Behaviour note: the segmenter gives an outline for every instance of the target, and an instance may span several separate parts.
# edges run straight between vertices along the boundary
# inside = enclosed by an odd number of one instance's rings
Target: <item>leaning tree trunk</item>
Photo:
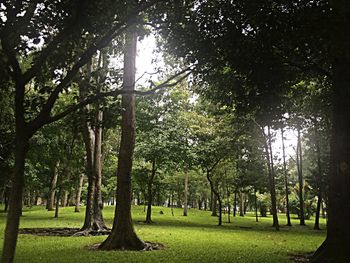
[[[155,158],[153,158],[152,163],[152,168],[150,176],[149,176],[147,185],[148,191],[147,207],[146,218],[145,223],[149,224],[153,223],[151,218],[151,214],[153,198],[153,183],[156,173],[156,162]]]
[[[10,195],[9,204],[9,210],[7,216],[3,249],[1,261],[3,263],[12,263],[14,260],[16,245],[17,241],[19,224],[20,218],[22,211],[22,199],[24,183],[24,172],[25,160],[28,150],[29,140],[24,131],[24,127],[19,124],[18,118],[16,118],[16,138],[15,159],[14,170],[12,176],[12,187]]]
[[[350,19],[349,15],[350,9],[350,1],[331,1],[333,12],[333,16],[331,20],[332,25],[330,34],[332,38],[332,70],[333,76],[332,99],[332,126],[331,147],[330,151],[331,159],[331,171],[329,179],[328,202],[328,211],[327,238],[314,255],[311,262],[316,263],[332,262],[341,263],[349,262],[350,234],[350,229],[349,225],[350,219],[350,123],[350,57],[349,50],[350,40],[347,34],[343,33],[350,28]]]
[[[296,160],[297,164],[297,168],[299,187],[299,201],[300,219],[300,225],[305,225],[305,215],[304,208],[303,189],[303,179],[302,160],[302,154],[301,141],[300,128],[298,128],[297,133],[298,133],[297,138],[298,136],[297,149],[297,156]]]
[[[187,216],[188,212],[188,182],[189,178],[188,177],[188,173],[187,168],[185,168],[185,172],[184,189],[184,205],[183,216]]]
[[[281,130],[282,144],[283,162],[284,180],[285,185],[285,189],[286,207],[286,212],[287,222],[287,226],[291,226],[291,222],[289,204],[289,197],[288,178],[288,174],[286,160],[285,150],[284,135],[284,130],[282,127]]]
[[[122,97],[122,112],[121,141],[118,161],[117,178],[117,197],[114,221],[113,222],[113,228],[107,239],[98,247],[103,250],[121,249],[140,250],[144,248],[145,246],[144,242],[140,240],[136,234],[132,223],[131,210],[132,197],[131,176],[132,165],[135,142],[135,96],[132,94],[124,94]],[[135,86],[135,64],[136,56],[137,36],[135,32],[127,32],[124,57],[123,91],[133,93]]]

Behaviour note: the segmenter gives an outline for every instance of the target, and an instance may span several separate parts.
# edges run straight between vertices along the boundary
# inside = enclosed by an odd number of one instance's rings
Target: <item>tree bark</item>
[[[282,127],[281,130],[282,144],[283,162],[284,180],[285,185],[285,189],[286,207],[286,212],[287,222],[287,226],[291,226],[290,212],[289,205],[289,195],[288,178],[288,174],[286,160],[285,150],[284,135],[284,130]]]
[[[57,161],[53,169],[53,177],[52,177],[50,190],[48,204],[48,211],[53,211],[54,209],[55,198],[56,188],[58,177],[58,173],[59,161]]]
[[[147,210],[146,214],[146,218],[145,223],[149,224],[153,223],[152,219],[151,218],[151,214],[153,198],[153,183],[156,173],[156,162],[155,157],[152,161],[152,168],[150,176],[149,176],[147,185],[148,191]]]
[[[132,94],[124,94],[122,97],[122,125],[120,149],[119,153],[117,175],[117,197],[114,221],[113,222],[113,228],[107,239],[98,247],[103,250],[121,249],[140,250],[144,248],[145,246],[144,242],[139,239],[134,230],[132,222],[131,211],[131,196],[132,192],[131,183],[131,174],[134,148],[135,144],[135,96]],[[129,29],[126,39],[124,58],[123,90],[132,92],[135,88],[135,66],[136,54],[137,36],[133,29]]]
[[[279,226],[277,210],[276,190],[275,189],[275,175],[273,161],[272,145],[272,141],[270,129],[270,127],[268,124],[268,131],[267,140],[265,143],[265,151],[267,162],[269,178],[269,182],[271,199],[272,210],[273,220],[273,225],[276,229],[277,231],[279,230]]]
[[[241,190],[240,195],[240,205],[239,209],[240,211],[239,216],[244,217],[244,194]]]
[[[3,249],[1,261],[3,263],[12,263],[14,260],[16,245],[17,241],[20,218],[22,211],[22,200],[24,181],[24,173],[25,159],[28,151],[29,141],[28,137],[23,133],[24,129],[23,126],[16,123],[16,139],[15,158],[14,171],[12,177],[12,187],[10,195],[9,204],[9,210],[7,216]],[[22,128],[19,131],[19,126]]]
[[[315,216],[314,229],[316,230],[320,230],[319,222],[321,206],[323,197],[323,190],[322,173],[321,154],[320,146],[320,142],[319,140],[317,130],[315,133],[315,142],[316,146],[317,162],[318,172],[316,178],[315,177],[317,184],[318,192],[317,196],[318,196],[316,212]]]
[[[186,167],[185,169],[184,188],[184,205],[183,216],[187,216],[188,214],[188,178],[189,180],[188,176],[188,172]]]
[[[237,191],[235,191],[234,196],[234,205],[233,209],[234,215],[232,216],[236,217],[237,203]]]
[[[316,263],[344,263],[349,262],[350,234],[349,221],[350,223],[350,122],[350,71],[350,56],[349,49],[350,41],[348,35],[343,33],[350,28],[350,19],[349,15],[350,9],[350,1],[331,1],[332,12],[330,32],[332,43],[331,49],[332,59],[333,86],[332,87],[332,130],[330,155],[331,159],[328,194],[327,196],[328,210],[327,236],[324,242],[314,255],[311,262]]]
[[[61,194],[61,190],[60,189],[56,190],[58,189],[54,190],[56,191],[56,200],[55,209],[55,213],[54,218],[58,218],[59,212],[59,206]]]
[[[300,221],[300,225],[305,225],[305,215],[304,208],[303,189],[303,181],[302,160],[302,156],[301,139],[300,128],[298,128],[297,131],[297,136],[298,140],[297,145],[297,155],[296,159],[297,165],[298,178],[299,186],[299,199]]]
[[[75,206],[75,212],[80,212],[80,205],[81,195],[84,179],[84,174],[81,174],[79,180],[79,182],[76,189],[76,193]]]
[[[254,189],[254,198],[255,210],[255,214],[256,222],[258,222],[258,212],[257,197],[257,192],[255,188]]]
[[[218,199],[217,200],[219,204],[219,214],[218,225],[221,226],[222,224],[222,202],[219,194],[217,190],[215,189],[214,184],[211,178],[210,172],[211,171],[207,170],[206,175],[207,179],[209,182],[212,192],[214,195],[214,199]],[[216,202],[217,201],[213,202],[216,203]],[[216,205],[214,206],[216,207]],[[216,212],[216,208],[215,209]]]
[[[93,178],[94,182],[93,201],[93,215],[92,230],[97,231],[102,231],[108,229],[104,221],[102,212],[103,206],[102,195],[101,191],[102,181],[102,131],[103,111],[99,102],[96,102],[96,108],[95,129],[94,134],[95,142],[94,140],[93,163]]]

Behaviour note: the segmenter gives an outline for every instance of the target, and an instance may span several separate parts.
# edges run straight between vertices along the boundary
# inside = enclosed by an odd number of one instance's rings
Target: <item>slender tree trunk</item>
[[[244,215],[244,194],[241,190],[240,195],[240,208],[239,206],[240,211],[239,216],[243,217]]]
[[[323,197],[323,189],[322,184],[323,186],[322,179],[322,170],[321,157],[320,144],[317,132],[317,130],[315,135],[316,141],[316,145],[317,161],[318,173],[315,179],[316,179],[318,190],[318,198],[316,211],[314,227],[315,230],[320,230],[319,222],[321,206]]]
[[[147,208],[146,218],[145,222],[148,224],[154,223],[153,222],[151,218],[152,203],[153,199],[153,183],[156,173],[156,162],[155,157],[152,161],[152,168],[150,176],[149,176],[147,185],[148,189],[148,193]]]
[[[282,144],[283,162],[284,180],[285,185],[285,189],[286,207],[286,212],[287,222],[287,226],[291,226],[290,212],[289,205],[289,197],[288,178],[288,174],[286,160],[285,150],[284,135],[284,130],[282,127],[281,130]]]
[[[254,198],[255,210],[255,214],[256,222],[258,222],[258,211],[257,196],[257,192],[255,188],[254,189]]]
[[[99,102],[96,102],[96,118],[94,138],[95,138],[93,156],[93,178],[94,182],[93,201],[93,216],[92,229],[95,231],[102,231],[107,229],[107,226],[105,224],[102,213],[103,205],[101,189],[102,181],[102,131],[103,111]]]
[[[222,224],[222,202],[219,194],[216,190],[214,186],[213,182],[211,178],[210,171],[207,171],[206,174],[207,180],[208,180],[212,191],[214,195],[214,199],[218,199],[217,200],[219,204],[219,218],[218,225],[221,226]],[[215,212],[216,210],[216,204],[215,206]],[[216,203],[216,202],[217,201],[213,202]]]
[[[89,119],[90,106],[88,105],[82,109],[83,124],[82,131],[83,139],[85,147],[86,159],[86,172],[88,180],[87,196],[84,223],[80,231],[90,231],[92,226],[93,218],[93,205],[95,185],[94,170],[93,172],[94,167],[93,163],[94,159],[94,140],[95,142],[94,134]],[[83,98],[87,95],[87,88],[85,83],[79,87],[80,96]],[[91,78],[91,74],[92,62],[90,61],[87,65],[86,70],[87,68],[86,78],[89,82]]]
[[[265,144],[265,149],[267,162],[269,178],[269,182],[271,199],[272,210],[273,220],[273,225],[276,229],[277,231],[279,230],[279,226],[277,210],[277,203],[275,185],[275,175],[273,161],[272,145],[272,141],[270,129],[270,127],[268,124],[268,131],[267,140]]]
[[[228,217],[228,223],[231,223],[231,219],[230,217],[231,213],[230,200],[230,193],[228,184],[226,181],[226,189],[227,197],[227,201],[228,215],[227,213]]]
[[[212,201],[211,208],[212,212],[211,216],[217,216],[217,197],[213,191],[212,192]]]
[[[60,190],[56,190],[56,200],[55,209],[55,213],[54,218],[58,218],[59,212],[59,206],[61,194],[61,190],[59,189]]]
[[[58,160],[53,168],[53,177],[52,177],[50,190],[48,204],[48,211],[53,211],[54,209],[55,198],[56,188],[58,177],[58,172],[59,162]]]
[[[234,196],[234,206],[233,210],[234,214],[234,217],[236,217],[237,203],[237,191],[235,191]]]
[[[10,195],[9,206],[9,210],[7,216],[3,249],[1,261],[3,263],[12,263],[14,260],[16,245],[17,241],[20,218],[22,211],[22,198],[24,182],[24,172],[25,160],[28,150],[29,141],[26,135],[22,133],[24,130],[23,126],[16,124],[16,139],[15,158],[14,171],[12,177],[12,187]],[[19,126],[21,127],[19,130]]]
[[[304,208],[303,189],[303,180],[302,161],[302,157],[301,138],[300,129],[299,127],[297,131],[298,133],[297,138],[298,136],[297,149],[297,159],[296,157],[297,165],[298,176],[299,188],[299,201],[300,219],[300,225],[305,225],[305,213]]]
[[[69,195],[68,191],[64,190],[64,193],[61,206],[64,207],[66,207],[68,203],[68,195]]]
[[[107,239],[100,245],[100,249],[107,250],[120,249],[142,250],[145,246],[144,242],[139,239],[135,232],[132,224],[131,211],[131,196],[132,192],[131,181],[131,176],[132,164],[135,141],[135,96],[132,94],[124,94],[122,97],[122,127],[120,148],[118,161],[117,180],[117,195],[115,215],[113,223],[113,228]],[[135,85],[135,66],[136,54],[137,36],[135,32],[128,31],[126,39],[126,47],[124,55],[124,72],[123,89],[130,92],[134,91]]]
[[[183,216],[187,216],[188,212],[188,178],[189,180],[188,176],[188,172],[186,167],[185,169],[185,173],[184,188],[184,205]]]
[[[79,182],[77,186],[76,193],[75,208],[75,212],[80,212],[80,205],[81,195],[84,179],[84,174],[81,174],[79,180]]]
[[[174,211],[173,210],[174,204],[173,201],[174,203],[173,197],[174,199],[174,194],[172,190],[171,195],[171,212],[173,217],[174,215]]]

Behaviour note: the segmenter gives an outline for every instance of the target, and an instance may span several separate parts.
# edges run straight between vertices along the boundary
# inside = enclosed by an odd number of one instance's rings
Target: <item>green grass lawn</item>
[[[230,218],[232,223],[228,224],[226,214],[223,218],[224,226],[217,226],[217,218],[210,216],[210,212],[190,209],[188,217],[182,217],[182,209],[174,209],[175,216],[171,215],[170,209],[161,207],[154,207],[152,216],[155,223],[151,225],[146,225],[141,222],[146,218],[142,207],[133,207],[133,216],[137,233],[145,241],[158,242],[165,245],[165,250],[136,252],[124,251],[115,251],[109,252],[88,250],[89,246],[103,241],[107,236],[87,237],[49,237],[26,235],[19,236],[15,262],[85,262],[153,262],[221,262],[274,263],[291,262],[289,255],[303,253],[312,252],[321,244],[325,237],[326,230],[316,231],[312,229],[313,221],[306,221],[307,226],[302,227],[298,225],[297,219],[293,218],[293,227],[285,227],[286,220],[284,215],[280,215],[281,230],[277,233],[271,226],[272,218],[259,218],[260,222],[256,223],[252,214],[242,217]],[[60,209],[60,215],[58,219],[53,218],[54,213],[46,211],[43,207],[34,207],[30,209],[25,209],[21,221],[21,228],[44,227],[82,227],[84,212],[74,213],[74,208],[70,207]],[[111,225],[114,212],[114,207],[105,207],[104,214],[107,224]],[[1,236],[0,243],[2,249],[3,236],[6,214],[0,212],[0,232]],[[322,218],[321,228],[325,230],[325,223]],[[165,214],[160,214],[161,209]]]

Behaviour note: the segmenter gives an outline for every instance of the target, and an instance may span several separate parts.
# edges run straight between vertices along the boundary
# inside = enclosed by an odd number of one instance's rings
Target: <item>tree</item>
[[[116,204],[115,214],[112,231],[106,240],[98,247],[103,250],[122,249],[140,250],[144,248],[145,244],[139,239],[134,230],[131,217],[131,196],[132,192],[131,183],[131,173],[134,147],[135,143],[135,96],[132,94],[124,94],[122,97],[122,105],[123,109],[122,116],[122,125],[121,138],[118,162]],[[135,87],[135,65],[136,57],[137,35],[135,31],[130,29],[126,37],[124,56],[124,66],[123,89],[132,91]]]

